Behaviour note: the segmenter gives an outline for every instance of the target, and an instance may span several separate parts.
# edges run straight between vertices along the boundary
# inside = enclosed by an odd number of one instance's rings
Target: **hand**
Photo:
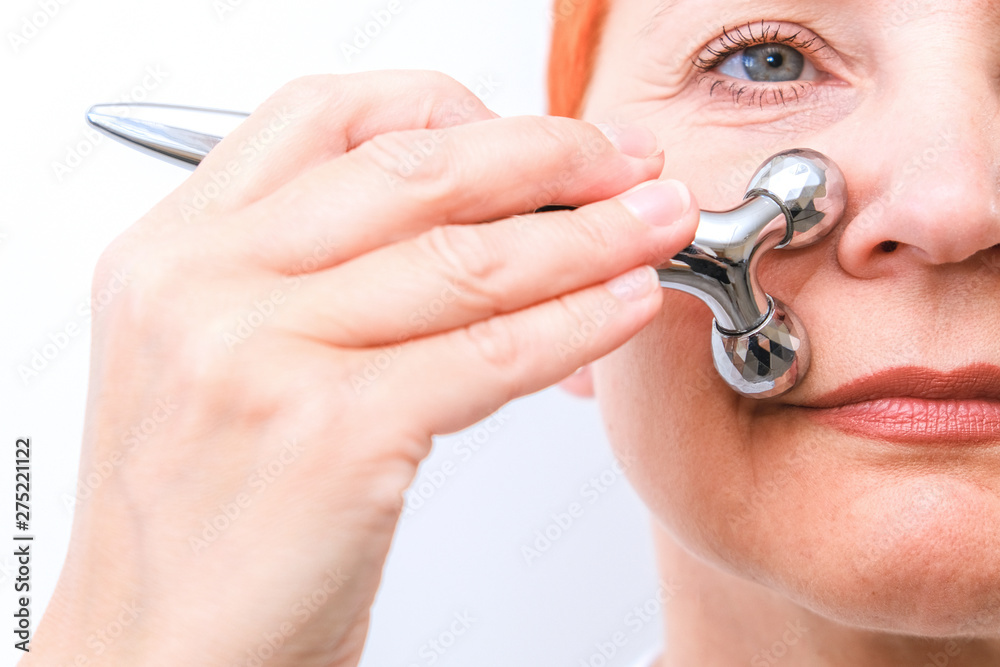
[[[387,72],[339,77],[309,77],[288,84],[215,148],[188,180],[110,246],[99,262],[94,282],[95,297],[112,279],[128,284],[94,319],[90,384],[75,522],[64,572],[24,664],[183,664],[353,665],[360,659],[372,602],[406,490],[433,437],[468,427],[516,397],[545,388],[624,343],[652,319],[662,304],[653,269],[691,242],[698,210],[680,184],[662,182],[610,199],[660,174],[664,160],[643,130],[612,131],[620,150],[592,124],[569,119],[529,117],[500,119],[464,88],[441,74]],[[529,214],[551,203],[580,206],[579,210]]]

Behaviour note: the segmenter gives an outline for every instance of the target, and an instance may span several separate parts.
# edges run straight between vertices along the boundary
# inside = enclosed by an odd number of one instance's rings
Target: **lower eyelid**
[[[735,106],[759,108],[774,106],[787,106],[794,103],[806,101],[816,85],[816,81],[796,81],[767,84],[728,77],[714,76],[709,73],[699,77],[699,84],[708,86],[710,96],[730,95]]]

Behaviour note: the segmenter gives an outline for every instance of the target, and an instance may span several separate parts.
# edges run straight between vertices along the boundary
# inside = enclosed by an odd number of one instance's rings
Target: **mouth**
[[[848,383],[816,398],[802,402],[797,406],[806,409],[813,420],[849,434],[907,444],[950,446],[1000,442],[1000,367],[987,364],[975,364],[947,372],[921,367],[890,368]]]

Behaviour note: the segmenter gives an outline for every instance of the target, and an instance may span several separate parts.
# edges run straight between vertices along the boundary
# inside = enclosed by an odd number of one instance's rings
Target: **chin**
[[[777,584],[785,586],[790,597],[820,614],[849,625],[893,633],[931,637],[967,637],[999,634],[1000,626],[1000,505],[993,491],[947,474],[901,471],[874,487],[855,489],[834,521],[817,521],[803,532],[811,533],[813,561],[796,570],[776,574]]]
[[[701,555],[734,574],[762,584],[819,615],[847,626],[894,634],[941,638],[1000,635],[1000,503],[993,490],[950,474],[901,470],[877,476],[871,474],[828,476],[825,494],[812,484],[795,487],[806,493],[791,492],[781,503],[764,509],[740,530],[727,533],[732,542],[706,543],[704,534],[687,536],[674,533],[681,542],[689,538]]]

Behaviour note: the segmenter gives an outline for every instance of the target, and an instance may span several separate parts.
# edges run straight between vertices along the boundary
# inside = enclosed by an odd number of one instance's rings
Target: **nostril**
[[[898,249],[899,243],[895,241],[884,241],[879,244],[879,249],[883,252],[887,254],[893,253]]]

